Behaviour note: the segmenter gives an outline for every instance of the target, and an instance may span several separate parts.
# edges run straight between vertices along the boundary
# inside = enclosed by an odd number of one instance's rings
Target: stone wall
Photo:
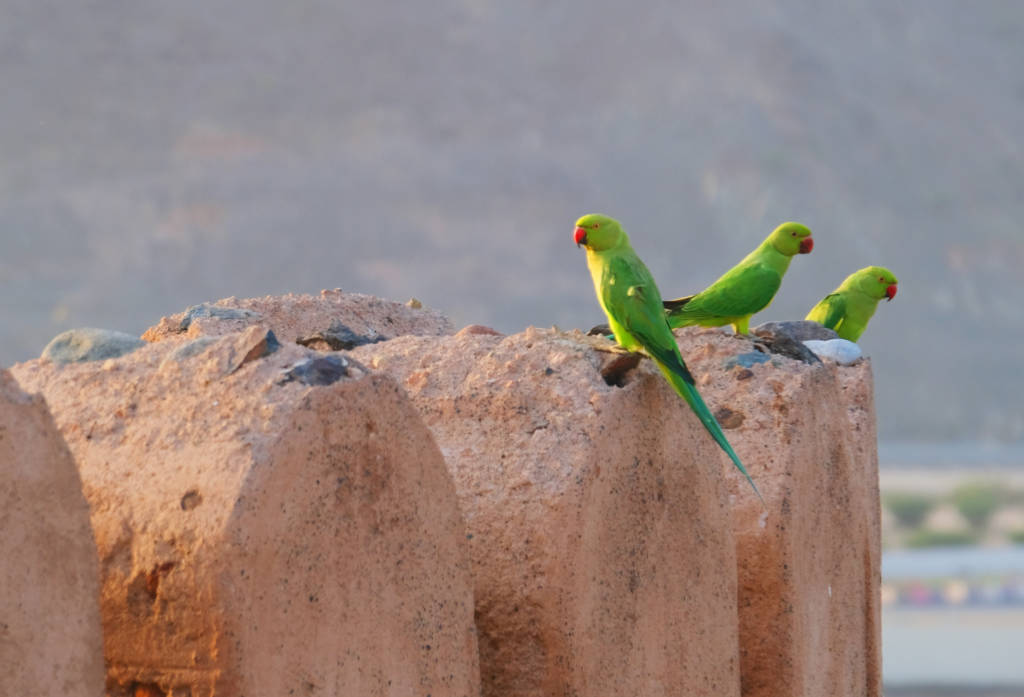
[[[508,337],[479,326],[452,335],[449,321],[431,310],[332,291],[316,296],[222,300],[163,320],[143,337],[153,343],[117,359],[69,364],[34,360],[12,370],[24,390],[44,394],[81,474],[99,554],[108,694],[211,695],[485,695],[489,697],[603,697],[610,695],[879,696],[879,506],[870,363],[844,368],[770,354],[762,343],[714,329],[678,332],[682,353],[767,502],[760,501],[650,362],[608,353],[609,342],[574,332],[531,329]]]
[[[738,560],[739,608],[742,683],[744,697],[802,697],[807,694],[840,697],[880,696],[880,523],[875,424],[870,363],[865,360],[847,368],[820,362],[808,363],[758,351],[752,341],[723,330],[692,330],[679,331],[679,342],[707,400],[725,417],[727,436],[757,482],[767,507],[749,495],[749,484],[734,471],[727,471],[735,501],[731,514]]]
[[[622,387],[606,384],[600,369],[615,356],[595,349],[602,342],[549,330],[530,330],[508,337],[466,332],[443,338],[406,337],[357,349],[353,354],[374,370],[394,375],[405,388],[440,446],[454,478],[471,539],[484,696],[493,697],[539,697],[543,695],[738,695],[735,553],[721,456],[715,445],[649,362],[626,374]]]
[[[0,570],[0,694],[33,697],[60,695],[71,697],[97,697],[103,688],[103,663],[99,605],[99,576],[89,513],[78,472],[43,400],[23,393],[7,371],[0,371]]]
[[[434,696],[469,697],[478,694],[477,649],[465,531],[450,477],[430,435],[394,380],[338,361],[310,370],[307,361],[324,357],[292,343],[269,354],[266,330],[256,326],[212,341],[163,341],[115,360],[65,365],[34,361],[15,368],[22,386],[45,395],[78,465],[92,513],[102,579],[101,593],[108,694],[227,696],[430,694]]]

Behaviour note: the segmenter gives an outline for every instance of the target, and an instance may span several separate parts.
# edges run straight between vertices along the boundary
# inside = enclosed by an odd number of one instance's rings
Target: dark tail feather
[[[684,306],[695,297],[695,295],[691,295],[675,299],[663,300],[663,306],[665,310],[670,311],[678,310]]]

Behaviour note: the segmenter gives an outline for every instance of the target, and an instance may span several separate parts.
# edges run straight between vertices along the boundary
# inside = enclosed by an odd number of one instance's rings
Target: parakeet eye
[[[790,234],[794,237],[796,237],[798,232],[794,231]]]
[[[885,281],[884,277],[879,277],[879,281],[883,283],[885,283]]]
[[[598,229],[600,226],[599,222],[592,225],[593,229]]]

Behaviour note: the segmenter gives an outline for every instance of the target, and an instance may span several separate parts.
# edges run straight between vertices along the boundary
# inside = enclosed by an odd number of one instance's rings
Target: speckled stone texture
[[[103,692],[102,638],[99,607],[99,572],[95,545],[78,472],[43,400],[23,393],[7,371],[0,371],[0,592],[0,694],[24,697],[99,697]]]
[[[292,343],[301,338],[324,332],[339,324],[356,336],[371,341],[405,335],[450,335],[453,330],[450,320],[437,311],[356,293],[345,293],[338,290],[324,290],[318,295],[291,294],[256,298],[228,298],[195,306],[183,312],[164,318],[141,336],[145,341],[156,342],[171,337],[185,337],[216,336],[237,331],[252,325],[260,325],[272,330],[282,343]]]
[[[676,331],[680,346],[711,409],[729,412],[734,426],[725,433],[750,471],[767,503],[766,509],[749,494],[748,485],[737,473],[727,472],[734,500],[733,523],[737,544],[742,685],[744,697],[878,697],[880,693],[880,520],[875,419],[869,361],[842,368],[832,363],[808,364],[776,355],[763,362],[736,360],[756,350],[751,340],[720,329]]]
[[[195,306],[147,331],[148,345],[120,358],[68,365],[36,360],[11,369],[25,391],[43,393],[80,472],[98,550],[108,694],[251,697],[297,694],[458,697],[604,697],[608,695],[750,697],[880,697],[880,519],[871,363],[802,362],[728,330],[687,328],[676,335],[701,391],[765,496],[764,506],[648,359],[612,353],[605,338],[532,328],[509,337],[475,324],[455,334],[449,321],[435,312],[360,295],[326,291],[320,295],[231,299]],[[79,581],[53,577],[54,597]]]
[[[44,394],[79,467],[98,545],[108,694],[114,697],[145,694],[235,697],[322,695],[473,697],[479,694],[478,659],[466,534],[450,476],[428,430],[393,378],[368,374],[354,363],[318,373],[318,385],[285,378],[288,368],[319,353],[291,344],[275,347],[264,328],[251,326],[246,331],[191,342],[170,338],[114,360],[63,366],[33,360],[12,370],[24,389]]]
[[[506,338],[474,327],[451,337],[408,337],[358,348],[350,353],[370,368],[392,374],[408,392],[442,450],[453,475],[471,539],[483,692],[488,697],[604,697],[614,695],[730,697],[739,695],[735,553],[724,473],[732,466],[648,360],[621,375],[622,387],[607,385],[600,370],[616,356],[595,349],[609,342],[572,333],[532,329]]]

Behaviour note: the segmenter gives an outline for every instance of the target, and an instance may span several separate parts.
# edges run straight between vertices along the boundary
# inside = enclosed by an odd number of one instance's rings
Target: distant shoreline
[[[993,472],[1017,471],[1024,472],[1024,443],[1000,443],[984,441],[924,442],[910,441],[879,441],[879,464],[883,471],[890,469],[908,470],[925,469],[931,471],[940,470],[989,470]]]

